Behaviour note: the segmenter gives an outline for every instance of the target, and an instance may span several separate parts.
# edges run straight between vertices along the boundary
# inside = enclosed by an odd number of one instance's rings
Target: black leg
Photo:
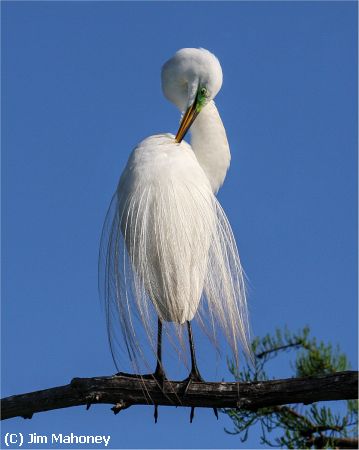
[[[162,322],[158,317],[158,322],[157,345],[157,362],[155,372],[152,374],[136,375],[138,374],[130,374],[122,372],[115,375],[119,376],[125,376],[133,378],[144,379],[155,379],[162,389],[163,388],[166,377],[162,364]],[[154,418],[156,424],[158,420],[158,405],[154,405]]]
[[[166,380],[166,376],[162,365],[162,323],[160,319],[158,317],[158,324],[157,347],[157,362],[155,371],[153,375],[154,377],[158,382],[161,386],[163,389],[164,381]],[[158,419],[158,405],[154,405],[154,415],[155,423],[157,423]]]
[[[200,382],[204,381],[202,377],[199,372],[196,361],[195,350],[193,339],[192,329],[191,325],[189,321],[187,321],[187,325],[189,341],[191,360],[191,370],[189,375],[184,381],[186,382],[185,386],[184,395],[186,395],[192,381]],[[191,413],[191,417],[193,418],[193,410]]]
[[[160,319],[158,317],[158,325],[157,346],[157,361],[156,368],[154,374],[155,379],[159,381],[162,385],[163,387],[163,383],[166,379],[166,376],[164,370],[163,371],[162,358],[162,323]]]
[[[162,322],[158,317],[158,322],[157,345],[157,362],[155,372],[152,374],[142,374],[144,375],[126,373],[124,372],[120,372],[115,375],[120,376],[124,376],[133,378],[144,379],[154,379],[158,381],[161,386],[163,386],[163,383],[166,379],[165,373],[163,369],[162,362]]]
[[[204,381],[198,369],[196,359],[194,343],[192,329],[191,325],[189,321],[187,321],[187,327],[188,331],[189,341],[191,360],[191,371],[187,379],[185,380],[187,384],[185,388],[184,394],[185,396],[190,385],[192,381],[202,382]],[[194,413],[195,407],[191,407],[190,418],[190,423],[192,423],[194,417]],[[213,408],[214,413],[218,421],[218,412],[217,408]]]
[[[187,321],[187,325],[189,340],[190,349],[191,361],[191,370],[190,374],[188,378],[191,381],[204,381],[202,377],[199,372],[196,361],[195,349],[194,345],[192,329],[191,325],[189,321]]]

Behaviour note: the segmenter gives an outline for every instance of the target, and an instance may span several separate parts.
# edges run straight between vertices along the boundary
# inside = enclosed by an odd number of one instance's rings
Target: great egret
[[[222,329],[236,356],[240,341],[245,351],[250,354],[247,308],[242,269],[233,233],[225,214],[215,196],[225,178],[230,162],[230,152],[224,127],[213,100],[222,86],[222,70],[218,59],[206,49],[185,48],[178,51],[162,68],[162,89],[167,99],[176,105],[183,114],[177,135],[161,134],[151,136],[139,143],[130,156],[112,200],[105,222],[101,245],[104,271],[103,295],[106,303],[107,319],[111,349],[116,363],[116,346],[121,344],[115,332],[121,332],[125,350],[137,370],[141,358],[145,360],[145,339],[158,358],[154,375],[157,380],[163,380],[165,375],[162,365],[162,324],[167,321],[176,324],[176,332],[181,335],[182,325],[187,324],[190,345],[191,371],[187,380],[202,380],[197,367],[190,322],[195,318],[209,336],[216,338],[218,324]],[[191,126],[191,146],[182,140]],[[154,311],[158,318],[158,329],[155,333]]]

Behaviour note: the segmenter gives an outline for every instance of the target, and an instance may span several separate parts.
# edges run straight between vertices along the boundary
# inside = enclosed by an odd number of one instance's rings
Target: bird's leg
[[[196,361],[195,351],[193,339],[192,329],[191,325],[189,321],[187,321],[187,327],[188,331],[189,341],[191,360],[191,370],[189,375],[186,380],[185,378],[186,385],[184,393],[185,396],[192,381],[204,381],[199,372]],[[191,407],[190,418],[190,423],[192,423],[194,417],[194,413],[195,407]]]
[[[120,376],[124,376],[141,379],[155,379],[158,384],[162,389],[164,385],[164,381],[167,379],[162,365],[162,322],[158,317],[158,322],[157,345],[157,362],[155,372],[152,374],[146,374],[142,375],[132,374],[121,372],[116,375]],[[158,417],[158,406],[156,403],[154,406],[154,417],[155,423],[157,423]]]
[[[167,379],[162,365],[162,322],[158,317],[158,323],[157,346],[157,362],[155,372],[151,374],[142,374],[144,375],[126,373],[124,372],[120,372],[115,375],[119,376],[124,376],[132,378],[145,379],[155,379],[163,388],[163,382]]]
[[[163,368],[162,361],[162,323],[160,319],[158,317],[158,325],[157,346],[157,362],[155,371],[153,375],[156,380],[159,381],[163,388],[163,382],[167,379]]]
[[[189,376],[183,381],[186,382],[184,393],[185,396],[187,392],[192,381],[195,381],[200,382],[204,381],[202,377],[199,372],[196,361],[195,350],[193,339],[192,329],[191,325],[189,321],[187,321],[187,325],[189,341],[191,360],[191,370]]]
[[[191,370],[189,376],[185,379],[186,385],[184,393],[185,396],[192,381],[205,382],[201,375],[198,369],[196,361],[195,350],[193,338],[192,328],[190,323],[191,322],[187,321],[187,325],[189,340],[191,359]],[[190,423],[192,423],[194,417],[194,413],[195,407],[191,407],[190,418]],[[218,412],[217,408],[213,408],[214,413],[218,421]]]
[[[189,375],[185,381],[187,381],[186,392],[191,381],[203,382],[204,381],[198,369],[196,361],[195,349],[193,339],[192,327],[189,321],[187,321],[187,325],[189,340],[190,349],[191,361],[191,370]]]
[[[163,388],[164,382],[167,379],[162,365],[162,323],[160,319],[158,317],[158,324],[157,347],[157,362],[155,371],[153,375],[162,388]],[[155,423],[157,423],[158,417],[158,405],[154,404],[154,415]]]

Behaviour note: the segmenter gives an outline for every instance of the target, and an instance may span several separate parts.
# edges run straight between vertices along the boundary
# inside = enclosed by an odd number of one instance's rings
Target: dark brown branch
[[[165,381],[163,389],[153,380],[122,376],[83,378],[76,378],[68,385],[30,393],[3,398],[1,406],[2,419],[7,419],[19,416],[30,419],[34,413],[67,407],[103,403],[115,405],[112,409],[116,413],[133,405],[164,405],[221,408],[236,408],[253,409],[293,403],[302,403],[306,404],[318,401],[341,400],[358,398],[358,373],[354,371],[347,371],[319,377],[297,378],[260,382],[243,383],[229,382],[216,383],[212,382],[192,382],[184,396],[186,382]]]
[[[333,446],[334,448],[343,449],[358,449],[358,438],[347,438],[343,437],[339,438],[333,438],[326,436],[321,436],[317,437],[314,437],[308,440],[307,444],[316,448],[320,449],[324,448],[329,445]]]

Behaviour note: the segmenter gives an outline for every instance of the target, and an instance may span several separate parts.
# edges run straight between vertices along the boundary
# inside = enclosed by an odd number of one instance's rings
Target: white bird
[[[224,127],[213,100],[222,86],[222,70],[218,59],[206,49],[185,48],[180,50],[162,66],[162,87],[165,97],[177,106],[183,114],[177,135],[161,134],[151,136],[140,142],[132,152],[122,174],[107,215],[102,236],[101,251],[103,262],[99,268],[104,269],[103,294],[106,303],[107,319],[111,349],[116,363],[116,345],[122,345],[116,334],[121,330],[125,350],[137,370],[140,358],[146,359],[145,341],[157,356],[156,378],[164,380],[165,375],[162,365],[162,324],[167,321],[178,325],[174,328],[180,336],[183,324],[187,324],[190,346],[192,367],[188,380],[202,380],[196,362],[190,321],[195,318],[207,334],[215,340],[220,326],[232,348],[234,355],[238,354],[238,342],[250,354],[248,317],[243,273],[234,237],[229,222],[215,195],[223,182],[230,164],[230,151]],[[182,140],[191,126],[191,146]],[[156,332],[153,312],[158,318],[158,328]]]

